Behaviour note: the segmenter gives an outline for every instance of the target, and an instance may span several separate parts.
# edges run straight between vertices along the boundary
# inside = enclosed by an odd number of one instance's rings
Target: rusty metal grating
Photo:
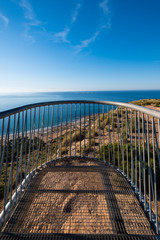
[[[124,179],[120,173],[110,166],[103,163],[84,159],[79,160],[71,159],[48,164],[48,165],[37,173],[28,186],[1,234],[1,239],[156,239],[155,235],[133,191],[128,182]]]

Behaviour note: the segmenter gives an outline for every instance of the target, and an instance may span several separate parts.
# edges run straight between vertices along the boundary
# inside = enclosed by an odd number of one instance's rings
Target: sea
[[[75,100],[84,100],[105,101],[109,101],[124,102],[124,103],[142,99],[160,99],[160,90],[145,90],[133,91],[129,90],[131,91],[92,91],[70,92],[50,92],[28,93],[6,94],[0,94],[0,112],[25,105],[36,103],[52,101],[56,101]]]
[[[160,99],[160,90],[141,90],[137,91],[94,91],[72,92],[49,92],[29,93],[7,94],[0,94],[0,113],[8,110],[30,104],[46,102],[55,101],[75,100],[106,101],[110,101],[127,103],[135,100],[146,99]],[[41,128],[43,123],[43,127],[51,126],[51,120],[52,110],[51,105],[48,109],[46,108],[44,118],[44,123],[43,120],[43,107],[40,108],[40,115],[38,118],[38,111],[36,111],[35,116],[35,120],[34,120],[34,110],[28,111],[27,116],[27,132],[31,129],[33,125],[33,120],[34,122],[35,129]],[[59,125],[62,123],[66,124],[66,110],[65,106],[58,106],[60,107],[54,106],[53,122],[53,126]],[[72,115],[70,111],[71,108],[68,108],[67,113],[67,118],[69,122],[72,118],[72,122],[80,119],[80,112],[79,105],[77,105],[76,114],[75,118],[75,106],[73,103],[72,110]],[[82,103],[81,110],[81,117],[89,115],[89,108],[85,108],[84,112],[84,106]],[[9,131],[12,135],[14,127],[14,116],[12,115],[10,119],[10,129]],[[106,111],[107,113],[107,109],[103,110],[101,104],[99,111],[97,104],[95,111],[95,113]],[[8,118],[5,118],[3,132],[6,133],[7,128]],[[19,131],[22,132],[22,112],[20,118],[20,122]],[[0,137],[2,134],[2,119],[0,119]],[[49,113],[49,121],[47,124],[47,110]],[[91,116],[93,113],[93,107],[91,107],[90,112]],[[17,114],[15,119],[16,125],[18,120],[18,116]],[[63,108],[63,113],[61,119],[61,108]],[[25,114],[24,116],[23,116],[25,121]],[[39,123],[37,122],[39,117]],[[31,121],[30,118],[30,113],[31,115]]]

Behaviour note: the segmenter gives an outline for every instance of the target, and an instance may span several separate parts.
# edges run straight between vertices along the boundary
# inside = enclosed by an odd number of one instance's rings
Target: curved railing
[[[3,112],[0,113],[0,207],[1,212],[0,216],[1,226],[4,224],[30,178],[35,174],[38,168],[44,166],[47,162],[73,156],[78,157],[88,157],[102,160],[112,165],[118,169],[130,183],[136,194],[145,212],[157,233],[159,233],[159,226],[160,214],[159,209],[160,191],[159,192],[160,181],[160,112],[131,104],[114,102],[80,101],[65,101],[61,102],[49,102],[29,105]]]

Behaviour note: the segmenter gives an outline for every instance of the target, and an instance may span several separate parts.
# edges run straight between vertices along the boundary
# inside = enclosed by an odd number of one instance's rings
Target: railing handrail
[[[123,107],[124,107],[138,111],[148,115],[150,115],[153,117],[159,118],[160,120],[160,111],[154,110],[149,108],[136,105],[130,103],[126,103],[110,101],[100,101],[82,100],[67,100],[65,101],[57,101],[43,102],[26,105],[8,110],[0,112],[0,119],[4,118],[17,113],[20,112],[25,111],[25,110],[34,108],[39,107],[52,105],[69,104],[96,104],[113,105]]]

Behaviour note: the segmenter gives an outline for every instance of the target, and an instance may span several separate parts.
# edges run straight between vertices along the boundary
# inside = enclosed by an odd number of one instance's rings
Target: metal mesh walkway
[[[79,160],[73,159],[69,159],[48,164],[45,168],[39,170],[24,192],[12,215],[3,230],[0,236],[1,239],[156,239],[149,222],[141,208],[140,204],[130,186],[120,173],[113,168],[101,162],[83,159]]]

